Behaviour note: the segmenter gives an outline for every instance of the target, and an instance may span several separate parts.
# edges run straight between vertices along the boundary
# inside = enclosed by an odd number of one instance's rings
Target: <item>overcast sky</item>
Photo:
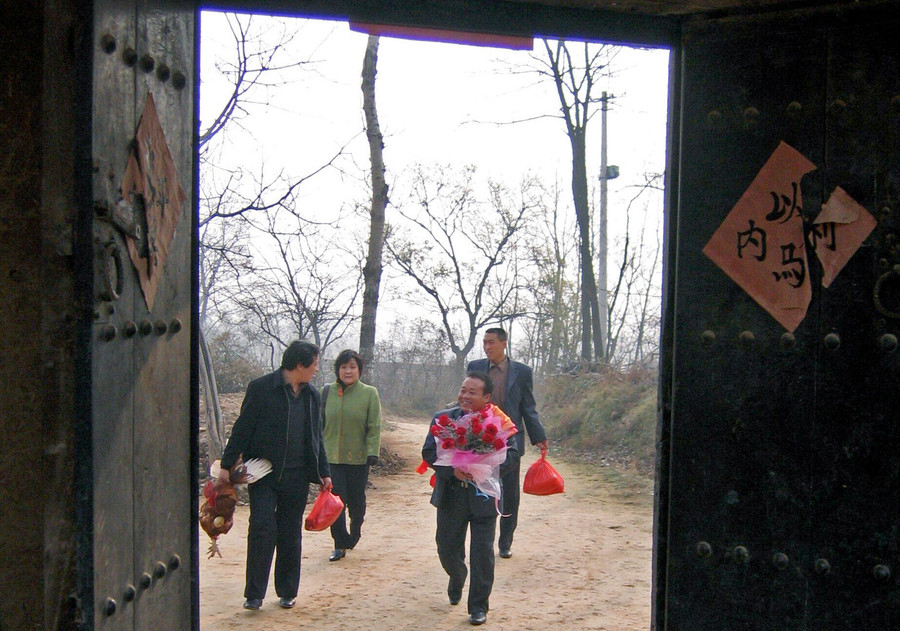
[[[384,38],[380,42],[376,87],[379,118],[385,137],[385,157],[389,178],[414,162],[477,164],[484,175],[516,177],[529,169],[566,182],[570,175],[571,154],[562,120],[551,117],[513,125],[501,123],[559,113],[559,103],[553,86],[530,75],[512,76],[503,72],[505,65],[527,65],[530,52]],[[367,36],[350,30],[346,23],[300,20],[301,29],[294,48],[297,57],[314,61],[294,86],[274,92],[267,113],[254,119],[250,134],[241,139],[240,159],[264,161],[271,172],[280,163],[298,174],[314,170],[349,141],[362,170],[368,167],[368,148],[364,137],[360,75]],[[620,166],[621,178],[610,182],[610,205],[631,195],[618,193],[642,180],[643,172],[663,172],[664,164],[668,51],[624,49],[614,61],[617,76],[601,87],[614,96],[608,115],[608,162]],[[205,69],[212,46],[234,46],[223,29],[221,15],[204,13],[202,38],[204,61],[201,94],[201,117],[206,120],[221,100],[213,74]],[[595,181],[600,161],[600,115],[589,124],[589,176]],[[325,177],[307,191],[327,207],[341,202],[335,194],[320,196],[336,184]],[[540,39],[536,40],[535,54],[542,54]]]
[[[531,74],[510,75],[505,69],[533,63],[528,56],[544,54],[541,41],[536,39],[534,52],[384,38],[380,41],[376,94],[379,119],[384,136],[388,184],[415,162],[477,166],[483,177],[501,178],[514,188],[524,172],[539,173],[547,184],[559,180],[562,191],[571,191],[571,154],[554,85]],[[273,90],[245,123],[246,130],[229,138],[232,151],[221,159],[252,168],[254,164],[272,174],[282,169],[299,176],[316,170],[346,145],[349,157],[340,161],[341,168],[317,176],[302,188],[301,213],[334,218],[343,206],[367,199],[361,180],[368,177],[368,146],[365,138],[360,77],[367,35],[351,31],[346,23],[297,19],[298,33],[288,51],[289,58],[311,60],[289,86]],[[614,97],[608,115],[608,162],[619,166],[621,177],[609,182],[610,250],[623,229],[622,212],[647,172],[660,173],[664,171],[668,51],[623,49],[613,63],[617,75],[595,89],[596,97],[604,90]],[[211,65],[214,53],[229,55],[235,46],[221,14],[203,13],[201,37],[201,127],[205,126],[224,100],[227,89]],[[588,127],[589,182],[596,187],[599,172],[601,129],[599,111]],[[662,193],[648,198],[650,215],[662,219]],[[257,16],[253,22],[277,32],[285,21]]]

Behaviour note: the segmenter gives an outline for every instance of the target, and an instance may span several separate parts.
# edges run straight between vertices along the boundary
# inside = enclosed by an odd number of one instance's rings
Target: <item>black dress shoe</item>
[[[248,599],[244,602],[243,607],[244,609],[253,610],[259,610],[262,605],[262,599]]]
[[[281,597],[279,601],[279,606],[282,608],[289,609],[295,607],[295,598]]]
[[[346,556],[346,549],[334,549],[329,558],[330,562],[338,561],[342,559]]]
[[[469,621],[471,625],[480,625],[486,623],[486,616],[485,612],[475,612],[469,615]]]
[[[512,553],[510,549],[500,549],[499,554],[500,557],[506,559],[510,558],[512,555]]]
[[[448,585],[447,594],[451,605],[456,605],[460,602],[462,593],[462,588],[455,589],[450,585]]]

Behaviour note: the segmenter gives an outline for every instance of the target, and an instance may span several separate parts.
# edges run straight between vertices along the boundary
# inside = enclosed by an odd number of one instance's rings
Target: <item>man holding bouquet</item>
[[[502,496],[500,478],[510,467],[518,466],[519,454],[514,437],[517,431],[513,421],[490,401],[494,383],[486,373],[469,372],[462,383],[458,396],[458,405],[434,415],[422,452],[423,460],[435,469],[435,484],[430,502],[437,508],[436,542],[440,561],[449,578],[447,593],[452,606],[460,602],[468,571],[465,562],[465,542],[467,530],[471,529],[469,560],[472,574],[469,578],[468,609],[470,624],[479,625],[485,622],[494,575],[494,554],[493,545]]]

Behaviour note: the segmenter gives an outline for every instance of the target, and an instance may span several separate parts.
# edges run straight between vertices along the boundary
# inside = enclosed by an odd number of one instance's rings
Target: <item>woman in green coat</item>
[[[377,389],[360,381],[364,363],[362,357],[355,351],[343,350],[334,362],[335,382],[324,386],[322,396],[324,423],[323,437],[335,492],[344,501],[345,509],[331,528],[334,548],[329,561],[339,561],[359,541],[366,510],[366,498],[365,494],[370,466],[377,463],[380,451],[381,407]],[[349,532],[346,524],[349,515]]]

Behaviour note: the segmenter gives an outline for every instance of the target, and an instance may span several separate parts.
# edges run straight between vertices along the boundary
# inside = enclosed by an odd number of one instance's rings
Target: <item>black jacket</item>
[[[270,461],[273,468],[272,475],[280,478],[285,466],[286,450],[288,439],[289,394],[285,388],[285,382],[280,369],[251,381],[247,389],[239,416],[233,427],[221,461],[222,468],[231,468],[241,454],[245,460],[253,458],[263,458]],[[307,434],[304,438],[306,467],[309,481],[319,483],[323,477],[330,477],[330,471],[322,437],[322,421],[319,413],[320,401],[317,389],[307,384],[304,399],[308,406]]]
[[[443,413],[455,420],[464,415],[460,407],[455,407],[436,413],[432,420],[422,451],[422,457],[435,471],[435,485],[432,493],[431,504],[439,508],[444,502],[448,491],[448,486],[456,480],[453,474],[453,468],[449,466],[434,465],[437,455],[437,445],[435,437],[431,432],[431,427]],[[507,440],[506,460],[500,465],[501,478],[511,467],[518,465],[520,455],[517,448],[516,434]],[[487,515],[495,514],[496,510],[493,502],[478,502],[474,501],[475,496],[474,487],[470,491],[470,506],[475,514]]]

